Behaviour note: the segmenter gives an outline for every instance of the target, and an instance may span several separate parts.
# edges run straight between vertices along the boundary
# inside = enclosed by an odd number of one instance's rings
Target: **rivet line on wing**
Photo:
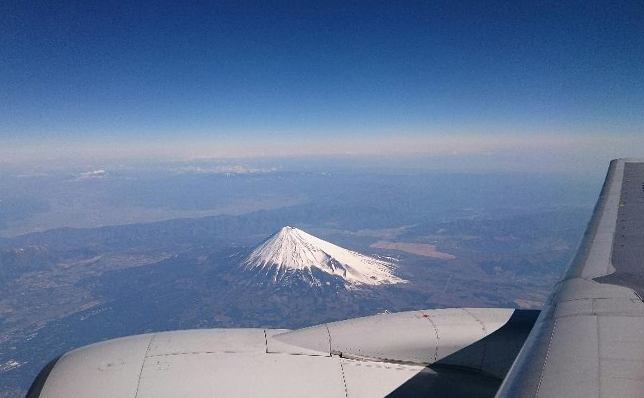
[[[435,333],[436,339],[436,343],[433,362],[436,362],[438,359],[438,352],[440,344],[440,337],[438,328],[431,318],[431,316],[427,314],[423,314],[423,317],[429,321],[433,328]]]
[[[141,380],[144,368],[145,362],[151,347],[153,341],[157,334],[153,334],[149,342],[144,355],[139,375],[137,382],[137,385],[134,398],[137,398],[141,382]]]
[[[545,369],[548,362],[551,350],[552,342],[556,331],[557,323],[557,319],[555,319],[554,322],[553,327],[548,343],[548,347],[546,353],[546,354],[539,379],[539,380],[535,394],[535,398],[538,398],[540,390],[543,380],[545,372]]]

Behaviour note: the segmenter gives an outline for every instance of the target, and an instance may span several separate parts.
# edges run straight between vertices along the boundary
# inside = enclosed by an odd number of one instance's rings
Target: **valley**
[[[304,218],[287,221],[289,225],[300,225],[307,231],[320,231],[325,239],[318,238],[297,228],[284,228],[282,212],[276,211],[269,217],[263,212],[234,217],[224,216],[84,230],[66,229],[18,237],[5,242],[1,251],[4,281],[0,298],[0,374],[4,383],[3,397],[17,397],[47,360],[75,347],[114,337],[164,330],[219,327],[253,327],[298,328],[314,324],[389,311],[465,306],[538,308],[570,257],[583,223],[574,231],[568,225],[552,223],[550,235],[515,236],[516,220],[443,222],[409,228],[374,230],[366,234],[351,230],[317,228]],[[421,242],[438,242],[443,252],[453,254],[454,258],[436,257],[411,253],[400,248],[427,248],[433,244]],[[388,235],[403,246],[381,247],[378,236]],[[289,266],[272,275],[267,265]],[[497,236],[512,236],[512,246]],[[534,219],[543,219],[545,214],[534,214]]]

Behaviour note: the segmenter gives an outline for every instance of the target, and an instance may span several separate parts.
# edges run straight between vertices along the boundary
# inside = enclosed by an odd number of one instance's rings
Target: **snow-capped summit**
[[[297,228],[286,226],[270,237],[251,252],[243,262],[245,268],[264,272],[272,277],[273,281],[278,282],[294,274],[300,274],[310,281],[319,282],[314,274],[314,270],[318,270],[328,274],[342,277],[347,284],[357,284],[374,285],[400,283],[407,282],[393,275],[391,263],[377,259],[348,250],[313,236]]]

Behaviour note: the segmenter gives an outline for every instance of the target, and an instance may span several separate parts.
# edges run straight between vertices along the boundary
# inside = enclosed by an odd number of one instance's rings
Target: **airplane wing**
[[[641,298],[644,293],[644,161],[618,159],[612,161],[593,216],[578,252],[566,274],[549,299],[525,345],[498,393],[499,398],[580,397],[641,397],[644,393],[644,303]]]
[[[107,341],[71,351],[46,366],[34,382],[26,398],[90,397],[95,398],[231,397],[431,397],[531,398],[546,397],[632,397],[644,395],[644,304],[640,296],[644,290],[644,162],[621,159],[612,162],[593,216],[577,254],[563,280],[558,283],[542,311],[467,308],[417,311],[380,315],[325,324],[293,331],[262,329],[216,329],[155,333]]]

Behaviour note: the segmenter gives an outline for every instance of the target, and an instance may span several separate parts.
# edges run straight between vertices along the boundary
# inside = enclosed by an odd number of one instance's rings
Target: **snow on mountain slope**
[[[392,263],[380,260],[352,251],[343,248],[313,236],[297,228],[286,226],[265,241],[252,251],[242,264],[248,269],[260,270],[272,275],[273,281],[278,282],[294,272],[301,272],[310,279],[315,281],[312,270],[317,269],[325,273],[342,277],[348,285],[357,284],[373,285],[402,283],[407,282],[395,276],[392,271]]]

